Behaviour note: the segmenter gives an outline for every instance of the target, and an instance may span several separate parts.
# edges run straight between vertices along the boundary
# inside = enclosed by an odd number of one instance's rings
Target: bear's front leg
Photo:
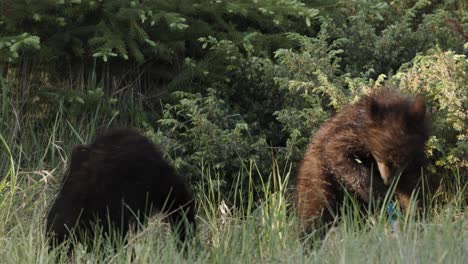
[[[395,193],[397,198],[399,201],[401,207],[404,211],[408,211],[411,207],[411,199],[413,195],[414,208],[419,213],[422,209],[421,205],[419,201],[422,195],[419,189],[421,179],[420,172],[416,169],[412,170],[408,171],[401,175],[397,185]]]

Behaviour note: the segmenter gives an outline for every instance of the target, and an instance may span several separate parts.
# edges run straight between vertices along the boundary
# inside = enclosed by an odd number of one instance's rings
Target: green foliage
[[[126,1],[95,1],[87,0],[83,1],[61,2],[45,0],[33,1],[19,1],[7,0],[2,4],[1,25],[6,32],[27,32],[43,39],[41,49],[37,55],[39,59],[46,59],[53,63],[59,63],[64,57],[70,59],[92,57],[102,58],[105,63],[109,58],[118,56],[126,60],[130,57],[141,64],[149,54],[157,54],[161,57],[166,56],[172,52],[167,43],[156,45],[157,40],[152,38],[148,32],[156,27],[168,33],[177,30],[182,30],[186,28],[185,19],[178,14],[159,10],[154,2]]]
[[[288,134],[286,143],[288,156],[296,161],[300,159],[311,134],[323,123],[331,110],[340,108],[347,100],[338,74],[340,58],[337,56],[343,51],[337,48],[339,40],[329,43],[327,42],[329,35],[324,27],[315,39],[297,34],[289,34],[288,37],[299,45],[296,50],[288,49],[280,49],[274,53],[280,74],[274,78],[275,82],[281,90],[284,90],[286,99],[281,108],[274,113],[277,119],[282,125],[282,132]]]
[[[463,52],[463,44],[467,38],[464,17],[463,5],[444,9],[444,5],[435,1],[420,0],[406,2],[394,1],[389,5],[382,1],[358,1],[349,3],[338,18],[330,22],[335,28],[333,36],[344,38],[345,42],[343,59],[347,70],[354,75],[363,74],[367,76],[375,77],[382,73],[396,72],[402,63],[408,62],[419,52],[423,52],[437,45],[461,53]],[[347,18],[346,21],[341,15]]]
[[[159,121],[162,134],[170,135],[172,140],[161,145],[169,145],[174,150],[179,143],[184,154],[174,154],[193,164],[204,163],[226,171],[239,170],[231,166],[232,160],[254,160],[260,168],[268,168],[270,154],[297,162],[301,157],[310,135],[329,116],[328,111],[340,108],[348,99],[340,81],[334,81],[338,74],[339,55],[342,51],[337,48],[339,40],[329,45],[327,29],[323,29],[317,38],[312,38],[296,34],[287,34],[288,42],[298,47],[294,49],[280,49],[275,54],[275,60],[261,57],[252,43],[255,35],[246,36],[238,46],[228,40],[218,40],[212,37],[201,39],[202,46],[211,51],[215,63],[204,66],[206,70],[204,83],[217,87],[217,92],[210,88],[205,98],[199,93],[176,93],[176,103],[164,106],[164,119]],[[272,144],[275,152],[265,146]],[[164,129],[164,125],[171,125]],[[191,128],[188,124],[196,126]]]
[[[36,52],[23,54],[40,61],[46,73],[62,72],[64,66],[70,67],[73,72],[80,63],[90,64],[94,59],[98,59],[99,65],[105,65],[116,75],[136,65],[152,65],[154,70],[153,79],[162,79],[166,82],[172,80],[185,57],[197,57],[201,56],[198,38],[212,36],[235,41],[252,32],[259,32],[258,45],[270,46],[278,44],[282,38],[278,32],[284,32],[285,29],[297,27],[297,23],[310,26],[311,20],[317,15],[318,11],[297,0],[267,0],[253,1],[249,0],[225,1],[200,0],[194,1],[128,1],[124,0],[106,1],[85,0],[81,1],[54,1],[46,0],[30,1],[5,0],[0,7],[0,31],[10,35],[24,32],[30,36],[41,39],[41,45]],[[13,54],[0,56],[10,58]]]
[[[197,179],[201,172],[196,169],[208,166],[214,169],[224,171],[219,184],[224,188],[228,188],[237,176],[234,172],[241,171],[244,161],[253,160],[261,161],[267,158],[268,148],[264,137],[249,134],[249,125],[223,101],[218,96],[213,89],[208,89],[207,95],[178,92],[174,95],[181,100],[175,105],[166,105],[163,111],[163,118],[159,120],[159,129],[155,136],[160,145],[166,148],[168,154],[172,157],[176,157],[174,163],[183,172]]]
[[[28,105],[28,115],[32,116],[36,119],[45,121],[53,119],[53,116],[62,108],[69,119],[81,118],[84,116],[90,117],[94,115],[98,112],[103,115],[110,115],[110,116],[118,114],[118,111],[115,109],[116,99],[105,97],[102,88],[98,87],[94,89],[88,89],[85,94],[64,90],[44,90],[32,97],[32,99]]]
[[[10,62],[19,57],[19,53],[21,49],[40,49],[40,39],[36,36],[32,36],[27,33],[24,33],[16,36],[4,37],[0,37],[0,62],[4,62],[6,61]]]
[[[340,58],[337,56],[344,51],[337,48],[339,40],[335,41],[329,44],[328,41],[329,36],[325,28],[320,32],[316,38],[312,38],[295,34],[290,34],[289,37],[293,40],[298,42],[299,48],[297,52],[290,50],[280,49],[275,52],[275,57],[279,65],[283,67],[286,74],[285,76],[276,77],[275,80],[281,88],[289,90],[293,92],[302,92],[306,94],[310,93],[314,94],[323,95],[331,102],[328,104],[338,110],[346,101],[345,93],[339,80],[333,80],[338,74]]]
[[[275,112],[276,119],[282,124],[282,133],[287,135],[285,156],[291,158],[291,160],[296,162],[300,160],[309,141],[310,135],[314,133],[316,129],[318,129],[321,123],[324,122],[329,115],[327,113],[322,107],[323,104],[319,96],[305,94],[296,97],[293,104]]]

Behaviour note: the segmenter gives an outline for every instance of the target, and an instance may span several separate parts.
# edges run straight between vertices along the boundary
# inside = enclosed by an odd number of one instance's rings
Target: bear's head
[[[368,148],[376,162],[381,176],[385,184],[389,185],[394,177],[399,176],[409,165],[417,160],[421,160],[424,156],[425,143],[429,136],[429,118],[426,112],[425,100],[422,96],[412,97],[405,97],[391,90],[383,89],[367,96],[364,99],[366,106],[366,112],[368,116],[367,131],[367,136],[365,140]]]

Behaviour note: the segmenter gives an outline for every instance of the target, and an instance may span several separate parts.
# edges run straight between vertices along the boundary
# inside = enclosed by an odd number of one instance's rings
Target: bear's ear
[[[426,112],[425,100],[423,96],[419,95],[415,98],[415,99],[411,106],[409,110],[411,116],[413,120],[418,121],[420,121],[424,119]]]

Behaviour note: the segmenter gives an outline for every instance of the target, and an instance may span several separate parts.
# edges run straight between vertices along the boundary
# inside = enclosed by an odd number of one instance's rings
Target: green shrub
[[[264,137],[251,135],[248,124],[243,120],[241,115],[235,113],[217,94],[213,89],[208,89],[208,95],[178,92],[174,95],[181,100],[177,104],[165,105],[163,112],[163,118],[158,121],[159,125],[158,131],[153,134],[155,139],[170,157],[174,157],[174,163],[181,172],[190,176],[196,182],[202,174],[200,170],[208,167],[222,172],[221,182],[218,183],[223,190],[229,189],[231,185],[238,177],[237,172],[242,171],[243,163],[247,161],[261,161],[268,158],[268,147]]]
[[[463,53],[463,44],[468,37],[462,28],[465,28],[463,5],[457,4],[445,4],[452,1],[436,1],[420,0],[418,1],[394,1],[389,5],[382,1],[354,1],[349,3],[346,9],[338,13],[338,18],[330,22],[334,25],[333,36],[345,39],[343,58],[346,71],[358,76],[362,74],[367,77],[376,77],[381,73],[386,74],[397,71],[401,64],[411,61],[418,53],[423,52],[437,45],[441,46],[445,50],[453,50],[459,53]]]

